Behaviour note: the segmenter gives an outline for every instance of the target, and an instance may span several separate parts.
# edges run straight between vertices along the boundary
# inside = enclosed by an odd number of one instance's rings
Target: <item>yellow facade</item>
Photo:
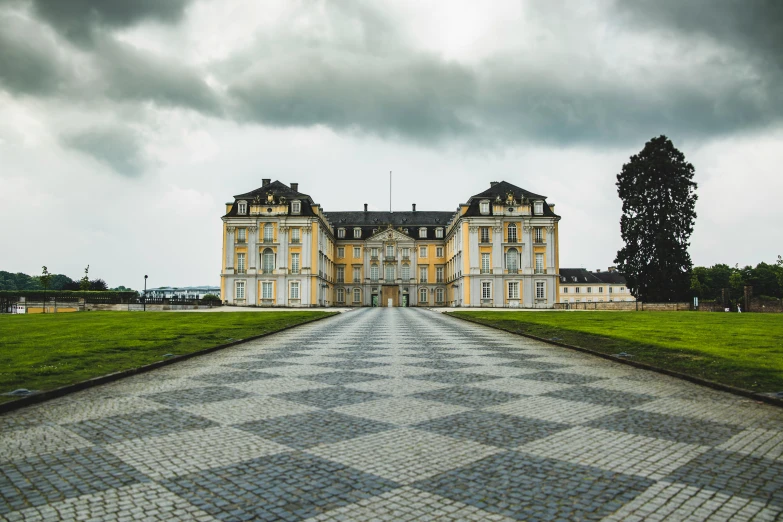
[[[297,184],[286,185],[265,179],[261,188],[238,196],[226,206],[223,230],[224,255],[221,264],[221,293],[226,304],[274,306],[384,306],[383,299],[405,306],[486,306],[547,307],[555,303],[558,292],[558,217],[543,198],[505,182],[491,184],[490,189],[472,197],[455,212],[407,211],[401,212],[370,212],[325,212],[307,195],[299,192]]]

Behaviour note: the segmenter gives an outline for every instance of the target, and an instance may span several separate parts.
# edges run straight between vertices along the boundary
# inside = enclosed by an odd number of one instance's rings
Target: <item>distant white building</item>
[[[205,295],[210,294],[220,296],[220,286],[194,286],[192,287],[163,287],[147,289],[147,298],[189,299],[202,299]]]
[[[616,271],[615,267],[609,267],[608,271],[602,271],[598,268],[594,273],[582,268],[561,268],[559,274],[560,279],[559,292],[559,302],[563,303],[636,301],[628,288],[624,275]]]

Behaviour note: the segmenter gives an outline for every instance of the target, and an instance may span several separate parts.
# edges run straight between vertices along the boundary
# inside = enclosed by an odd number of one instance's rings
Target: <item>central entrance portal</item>
[[[387,307],[395,307],[399,306],[399,287],[396,285],[382,285],[382,292],[380,301],[382,306]]]

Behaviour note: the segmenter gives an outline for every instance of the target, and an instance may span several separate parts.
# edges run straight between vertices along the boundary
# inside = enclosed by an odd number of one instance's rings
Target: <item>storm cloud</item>
[[[140,133],[128,126],[122,125],[101,125],[76,131],[66,132],[62,137],[62,143],[67,146],[87,155],[104,164],[123,176],[136,177],[142,174],[147,164],[147,159],[143,150],[144,146]]]
[[[377,7],[359,2],[328,2],[293,4],[272,28],[259,28],[246,45],[218,59],[193,59],[175,48],[138,46],[119,32],[152,23],[172,33],[186,30],[191,5],[187,0],[124,2],[89,0],[0,0],[0,85],[13,94],[42,97],[85,105],[97,101],[102,112],[114,104],[183,109],[221,120],[272,127],[303,128],[322,126],[350,135],[371,135],[430,146],[459,140],[480,147],[535,142],[559,146],[587,145],[622,146],[660,134],[701,139],[766,128],[783,122],[783,6],[774,0],[710,2],[706,0],[618,2],[606,0],[582,13],[571,2],[529,3],[507,47],[468,59],[457,59],[418,46],[393,18]],[[605,45],[606,52],[585,53],[581,49]],[[617,42],[608,46],[602,40],[608,34]],[[711,45],[691,45],[696,39]]]

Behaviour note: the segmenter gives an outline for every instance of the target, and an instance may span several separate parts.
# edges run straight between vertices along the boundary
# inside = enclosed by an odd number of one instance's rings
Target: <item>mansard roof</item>
[[[262,186],[250,192],[234,196],[235,200],[246,199],[251,200],[258,196],[264,197],[267,193],[271,193],[278,197],[282,196],[288,199],[293,199],[308,200],[312,203],[312,198],[308,195],[294,190],[280,181],[276,180],[265,186]]]
[[[302,202],[300,215],[309,216],[314,216],[315,214],[312,209],[313,200],[309,195],[293,190],[292,188],[277,180],[249,192],[234,196],[235,202],[242,200],[247,201],[249,205],[258,197],[262,205],[266,203],[267,194],[271,193],[275,198],[277,203],[282,196],[290,207],[291,201],[298,200]],[[238,216],[238,208],[235,203],[224,217]]]
[[[490,186],[490,188],[480,193],[473,196],[469,199],[469,203],[476,199],[494,199],[499,196],[503,200],[505,200],[508,193],[511,192],[517,200],[521,200],[525,198],[532,200],[545,200],[546,196],[539,195],[528,191],[505,181],[501,181]]]
[[[469,208],[464,215],[469,217],[482,215],[479,206],[481,200],[488,200],[495,201],[499,198],[500,200],[505,201],[509,193],[512,193],[516,201],[522,201],[526,199],[530,201],[540,200],[545,202],[546,196],[539,195],[526,190],[505,181],[501,181],[493,184],[486,190],[469,198],[468,203]],[[560,217],[552,211],[548,204],[544,203],[543,208],[543,216],[552,217]]]
[[[559,272],[561,284],[583,284],[588,285],[611,284],[626,284],[626,278],[620,273],[615,271],[591,272],[583,268],[560,268]]]
[[[394,229],[408,229],[407,235],[415,239],[419,238],[418,229],[423,227],[427,229],[427,239],[435,239],[435,228],[445,228],[455,213],[446,211],[401,211],[397,212],[379,211],[339,211],[325,213],[333,227],[335,236],[338,228],[345,228],[347,232],[344,239],[354,239],[353,228],[361,228],[361,239],[367,239],[375,234],[384,230],[391,224]]]

